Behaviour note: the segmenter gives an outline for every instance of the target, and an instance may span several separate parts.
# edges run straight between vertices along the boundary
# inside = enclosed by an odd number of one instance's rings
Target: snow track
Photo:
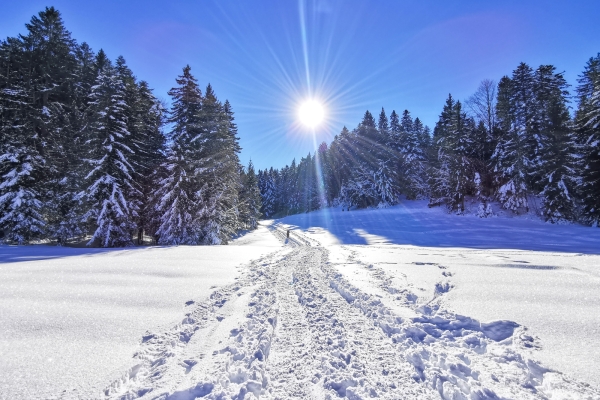
[[[142,339],[139,351],[134,355],[135,365],[109,386],[102,395],[110,399],[283,399],[297,398],[332,399],[338,398],[357,399],[378,398],[441,399],[598,399],[600,394],[594,389],[541,366],[531,358],[531,351],[536,345],[535,339],[526,333],[526,329],[511,321],[480,322],[445,310],[440,300],[452,287],[452,272],[440,266],[440,282],[435,285],[433,298],[426,302],[420,301],[415,293],[381,270],[359,262],[351,252],[346,261],[370,275],[376,288],[366,291],[349,281],[329,259],[329,251],[297,231],[288,232],[281,226],[273,226],[272,233],[288,245],[285,249],[251,263],[235,284],[215,290],[209,298],[199,303],[190,303],[189,310],[181,322],[164,332],[147,334]]]

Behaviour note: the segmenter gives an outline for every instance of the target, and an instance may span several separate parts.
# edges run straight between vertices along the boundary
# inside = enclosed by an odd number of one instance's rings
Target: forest
[[[104,247],[118,247],[144,243],[144,237],[159,244],[224,244],[242,230],[255,228],[260,212],[260,198],[253,166],[241,167],[238,155],[240,148],[232,107],[228,101],[220,102],[209,83],[202,93],[189,66],[185,67],[169,94],[172,103],[169,110],[157,100],[147,82],[139,81],[128,67],[123,56],[111,61],[102,49],[95,53],[87,43],[78,44],[65,27],[59,12],[51,6],[33,17],[27,26],[27,33],[0,42],[0,226],[4,240],[9,243],[24,244],[45,240],[61,244],[85,242],[89,245]]]

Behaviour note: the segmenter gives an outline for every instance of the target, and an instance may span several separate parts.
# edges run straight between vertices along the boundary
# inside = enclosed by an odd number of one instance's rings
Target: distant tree
[[[240,210],[244,210],[240,214],[240,218],[242,223],[246,229],[256,229],[258,225],[258,221],[261,216],[262,200],[259,185],[259,178],[256,174],[251,160],[246,170],[241,175],[241,189],[239,197],[240,201]]]

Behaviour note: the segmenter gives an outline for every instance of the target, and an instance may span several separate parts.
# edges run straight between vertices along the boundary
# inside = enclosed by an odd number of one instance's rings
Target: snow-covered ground
[[[266,228],[262,228],[235,241],[230,246],[176,247],[158,247],[114,250],[65,248],[45,246],[0,246],[0,399],[97,398],[100,392],[130,366],[132,356],[146,330],[169,326],[185,310],[185,302],[201,300],[212,292],[212,288],[232,283],[239,272],[238,266],[281,249],[281,245]]]
[[[442,208],[428,209],[423,202],[408,202],[387,209],[350,211],[327,209],[268,222],[258,231],[237,240],[235,246],[156,248],[111,251],[63,249],[44,247],[0,247],[0,352],[0,398],[28,398],[193,399],[305,399],[365,398],[466,399],[596,399],[600,398],[600,338],[600,230],[575,225],[553,226],[527,216],[480,219],[474,216],[447,215]]]
[[[460,216],[448,214],[441,208],[428,208],[425,201],[406,201],[400,205],[386,209],[343,212],[338,208],[287,217],[281,221],[292,228],[304,230],[308,236],[327,246],[343,260],[351,256],[359,264],[345,263],[337,268],[359,285],[358,280],[377,282],[372,273],[365,272],[366,265],[391,277],[400,285],[408,286],[418,297],[418,304],[425,304],[435,298],[446,309],[484,321],[504,319],[514,321],[525,327],[540,340],[535,345],[534,357],[546,365],[600,387],[600,244],[600,229],[576,225],[554,225],[542,222],[535,216],[517,216],[507,213],[500,217],[484,219],[472,215]],[[449,286],[442,296],[435,289],[440,284]],[[348,245],[330,246],[335,243]],[[361,247],[354,244],[370,244]]]

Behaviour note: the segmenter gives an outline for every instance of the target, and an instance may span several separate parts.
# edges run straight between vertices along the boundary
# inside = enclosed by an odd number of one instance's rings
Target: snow
[[[494,212],[500,217],[482,219],[475,216],[479,202],[470,206],[469,215],[461,216],[446,213],[443,207],[428,208],[426,199],[421,201],[403,201],[399,205],[382,209],[355,210],[348,212],[329,208],[306,214],[292,215],[281,220],[282,223],[304,229],[324,229],[336,239],[327,243],[361,245],[379,243],[436,247],[459,247],[483,249],[512,249],[594,254],[600,254],[600,231],[577,225],[557,226],[542,222],[538,217],[531,215],[513,216],[513,212],[501,210],[497,206]]]
[[[533,214],[514,217],[496,207],[493,218],[477,218],[475,202],[467,215],[450,215],[442,208],[427,208],[426,201],[404,201],[400,205],[383,209],[345,211],[330,209],[263,222],[258,231],[242,236],[228,246],[159,247],[127,250],[66,249],[42,246],[0,247],[0,338],[0,398],[198,399],[379,398],[460,399],[507,398],[530,399],[600,399],[598,320],[600,316],[600,230],[576,225],[556,225],[540,222]]]
[[[129,368],[131,358],[146,330],[171,324],[183,310],[186,301],[198,301],[209,295],[212,287],[233,282],[239,271],[237,266],[280,249],[282,245],[263,227],[257,231],[242,237],[227,246],[179,247],[160,247],[128,249],[82,249],[41,246],[0,246],[0,377],[0,399],[38,399],[60,394],[65,390],[74,397],[93,398],[125,369]]]
[[[459,216],[448,214],[439,208],[428,208],[420,201],[405,201],[401,205],[383,210],[361,210],[346,212],[335,209],[325,209],[313,213],[290,216],[280,221],[286,226],[304,230],[308,235],[336,252],[338,261],[347,259],[352,252],[353,257],[401,281],[397,285],[411,288],[419,297],[420,305],[432,301],[436,294],[436,284],[447,283],[450,289],[441,302],[445,308],[483,321],[510,320],[527,327],[539,337],[540,345],[534,356],[546,365],[600,387],[600,379],[596,372],[600,367],[599,339],[600,301],[600,230],[577,225],[554,225],[539,221],[535,216],[480,218],[473,215]],[[369,281],[363,268],[342,262],[337,269],[363,290]]]

